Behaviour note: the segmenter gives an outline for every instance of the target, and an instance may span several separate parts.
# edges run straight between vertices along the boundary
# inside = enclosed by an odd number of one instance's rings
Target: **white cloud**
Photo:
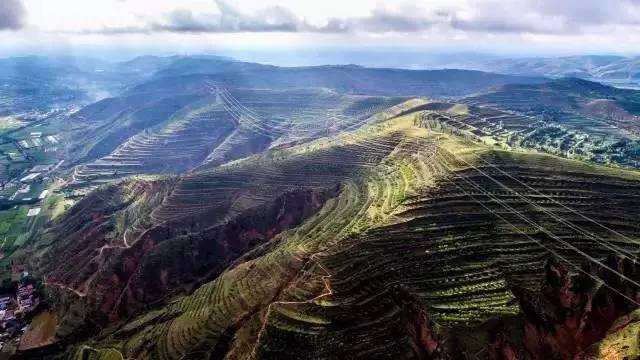
[[[638,0],[431,0],[398,1],[338,0],[306,1],[294,0],[61,0],[22,0],[25,10],[19,26],[13,26],[12,43],[36,44],[35,39],[74,44],[104,45],[126,43],[150,46],[149,42],[160,41],[160,45],[171,47],[177,44],[197,49],[218,46],[239,47],[293,45],[359,46],[400,45],[410,47],[448,46],[476,50],[500,48],[518,51],[528,46],[544,48],[544,38],[550,49],[559,48],[568,51],[629,51],[640,46],[640,4]],[[19,0],[1,0],[15,3]]]

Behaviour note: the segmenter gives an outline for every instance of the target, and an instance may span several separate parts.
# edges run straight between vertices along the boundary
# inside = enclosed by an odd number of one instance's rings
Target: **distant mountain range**
[[[531,58],[490,60],[468,66],[470,68],[499,73],[518,75],[554,77],[576,77],[625,86],[638,86],[640,82],[640,57],[632,57],[589,55],[585,56],[577,56],[550,58]]]
[[[405,63],[396,64],[403,69],[380,67],[365,67],[357,65],[339,65],[284,67],[236,60],[229,57],[206,55],[178,56],[142,56],[127,61],[113,62],[83,57],[59,57],[49,58],[36,56],[0,59],[0,83],[6,96],[13,97],[4,111],[26,111],[31,106],[46,102],[50,104],[59,98],[62,103],[81,100],[87,102],[119,95],[127,91],[141,91],[148,87],[154,87],[164,81],[177,81],[176,77],[182,77],[175,86],[194,80],[184,77],[190,75],[208,75],[213,80],[237,87],[280,89],[323,87],[344,93],[373,95],[428,96],[460,97],[479,92],[501,85],[519,83],[540,83],[546,78],[576,77],[622,87],[640,87],[640,57],[628,57],[604,55],[557,57],[503,58],[470,54],[426,55],[416,62],[415,54]],[[368,66],[377,64],[371,60],[363,63]]]
[[[351,63],[373,68],[432,69],[456,69],[477,70],[496,73],[516,75],[554,77],[576,77],[603,82],[619,86],[638,87],[640,67],[640,57],[630,57],[611,55],[585,55],[554,57],[541,56],[525,57],[500,56],[478,53],[467,52],[445,53],[428,53],[415,50],[411,51],[393,50],[394,56],[388,56],[384,50],[350,52],[339,54],[304,54],[294,57],[301,64],[320,64],[324,63],[339,64],[347,64]],[[271,53],[267,55],[245,55],[245,58],[255,59],[279,64],[292,64],[291,57],[282,54]]]
[[[347,64],[352,63],[371,68],[436,69],[463,69],[515,75],[540,76],[557,78],[562,77],[578,77],[621,86],[638,87],[640,63],[640,57],[630,57],[611,55],[585,55],[554,57],[546,56],[530,56],[526,57],[512,56],[500,56],[480,53],[466,52],[444,53],[430,53],[417,50],[393,50],[394,56],[388,56],[390,50],[379,49],[367,51],[356,51],[337,53],[303,53],[293,58],[287,54],[279,54],[274,52],[266,54],[238,54],[238,56],[260,62],[291,65],[298,64],[314,65],[325,64]]]
[[[464,96],[496,86],[512,83],[539,83],[545,81],[541,77],[495,74],[474,70],[415,70],[380,68],[368,68],[352,65],[300,67],[282,67],[239,61],[227,57],[204,55],[191,56],[142,56],[121,63],[82,57],[42,57],[34,56],[0,59],[0,86],[3,90],[0,103],[4,105],[0,112],[5,114],[33,111],[45,111],[53,105],[84,104],[109,97],[118,96],[126,92],[173,91],[188,84],[200,81],[207,75],[209,81],[221,82],[228,86],[271,89],[314,88],[320,87],[351,94],[416,96]]]

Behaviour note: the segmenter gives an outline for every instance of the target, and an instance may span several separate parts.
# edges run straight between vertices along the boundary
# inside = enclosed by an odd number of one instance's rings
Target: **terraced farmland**
[[[196,166],[208,156],[235,128],[234,119],[226,112],[214,103],[209,105],[205,102],[188,108],[174,116],[175,121],[170,120],[167,125],[156,130],[146,130],[132,137],[110,154],[93,162],[76,168],[73,175],[74,181],[79,183],[94,182],[106,182],[116,178],[138,174],[151,173],[183,172]]]
[[[223,57],[140,58],[130,63],[87,66],[92,84],[114,96],[75,110],[88,99],[86,92],[56,85],[55,80],[82,78],[66,65],[53,69],[51,77],[17,81],[0,100],[7,107],[5,159],[13,184],[3,192],[14,202],[43,203],[33,208],[18,204],[17,217],[2,225],[5,275],[19,275],[23,266],[44,288],[46,303],[50,307],[57,346],[18,355],[57,352],[53,357],[83,359],[370,359],[579,359],[637,357],[640,302],[640,223],[640,153],[640,93],[577,79],[527,78],[457,70],[424,71],[363,68],[355,65],[290,68],[239,62]],[[42,178],[27,186],[37,172]],[[443,96],[435,101],[418,96]]]
[[[434,102],[423,107],[418,120],[421,125],[432,129],[462,136],[470,140],[489,144],[500,143],[506,145],[513,142],[511,138],[524,137],[545,124],[544,122],[509,112],[490,107],[451,103],[442,103]]]
[[[87,316],[115,318],[137,311],[147,302],[160,300],[169,295],[182,292],[201,282],[215,277],[239,257],[272,239],[280,233],[297,226],[316,212],[340,191],[355,193],[355,181],[408,140],[384,123],[329,139],[321,139],[291,148],[272,151],[220,167],[214,171],[194,173],[177,178],[133,178],[119,185],[108,186],[91,194],[57,222],[42,238],[38,268],[46,275],[46,282],[51,290],[96,306]],[[407,189],[410,178],[403,178],[404,185],[397,186],[382,172],[380,181],[386,181],[374,189],[385,200],[360,214],[374,217],[389,212]],[[354,232],[362,226],[361,221],[349,219]],[[59,262],[53,260],[65,255],[69,261]],[[415,147],[419,143],[412,140],[408,144]]]
[[[577,159],[618,166],[638,168],[640,164],[638,133],[638,115],[634,112],[640,97],[638,91],[615,88],[584,80],[567,78],[536,85],[510,85],[485,93],[466,98],[463,102],[474,107],[492,108],[510,114],[516,123],[512,123],[510,119],[504,119],[502,131],[505,135],[499,141],[513,147],[525,147]]]
[[[100,184],[130,175],[145,174],[179,173],[196,168],[200,170],[212,168],[226,162],[262,151],[269,147],[282,147],[360,126],[375,113],[402,102],[403,98],[368,97],[364,96],[347,96],[324,90],[269,91],[265,90],[229,90],[210,84],[211,96],[190,104],[159,125],[141,132],[130,138],[108,155],[88,164],[77,167],[73,174],[73,184],[83,187],[89,184]]]
[[[297,358],[302,354],[310,358],[424,358],[457,355],[494,357],[501,353],[530,354],[542,358],[570,358],[606,332],[615,318],[637,306],[640,275],[632,260],[637,258],[640,227],[632,221],[640,211],[640,177],[637,173],[611,170],[544,155],[498,151],[418,127],[419,112],[361,129],[355,139],[345,134],[328,143],[323,140],[227,165],[208,175],[193,174],[181,180],[162,205],[152,212],[153,221],[175,221],[174,215],[183,212],[199,220],[208,210],[200,197],[208,198],[228,188],[236,195],[238,187],[227,174],[243,184],[256,184],[241,191],[230,205],[214,214],[246,213],[245,195],[253,205],[283,186],[317,187],[341,183],[339,194],[329,199],[312,215],[237,258],[221,275],[189,294],[103,334],[102,340],[77,348],[76,358],[105,359],[116,351],[124,358]]]
[[[564,259],[573,264],[583,264],[615,254],[637,258],[639,229],[627,216],[637,216],[637,205],[639,189],[636,181],[613,179],[606,183],[601,176],[558,171],[543,159],[488,154],[475,169],[443,150],[439,163],[446,176],[436,188],[406,201],[392,224],[377,227],[340,245],[318,257],[332,293],[301,304],[295,296],[283,295],[268,315],[266,331],[258,355],[265,358],[293,358],[304,351],[313,358],[365,358],[375,356],[394,358],[425,355],[465,353],[485,357],[491,354],[490,333],[481,327],[493,319],[514,319],[530,306],[527,296],[538,297],[544,285],[550,257]],[[603,289],[601,284],[590,285],[623,303],[620,315],[637,304],[620,278],[610,284],[613,289]],[[560,357],[563,351],[570,353],[583,344],[578,340],[566,349],[541,350],[541,357]],[[525,326],[521,327],[518,334],[509,334],[513,348],[526,348]],[[613,266],[613,271],[603,270],[603,276],[616,279],[619,268]],[[303,288],[291,290],[292,294],[304,293],[306,281],[294,281]],[[543,307],[535,320],[545,322],[547,314]],[[512,330],[506,326],[490,331],[508,333]],[[607,215],[598,210],[604,202],[607,206]],[[468,341],[475,336],[481,339],[479,344]],[[609,233],[608,227],[615,227],[619,233]],[[424,319],[415,319],[416,313],[423,314]],[[316,266],[316,278],[323,273]],[[462,348],[448,348],[453,342]],[[631,294],[639,294],[637,286]],[[499,166],[487,165],[484,160]]]

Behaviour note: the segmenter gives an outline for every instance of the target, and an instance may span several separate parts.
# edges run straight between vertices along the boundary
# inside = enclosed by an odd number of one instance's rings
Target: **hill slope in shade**
[[[545,78],[493,74],[485,72],[468,70],[410,70],[365,68],[357,66],[321,66],[292,68],[268,67],[227,72],[220,72],[216,69],[196,74],[181,74],[180,76],[158,77],[154,80],[134,88],[132,92],[153,92],[155,88],[180,89],[203,78],[218,82],[226,86],[265,89],[283,89],[321,87],[349,94],[379,95],[386,96],[443,96],[452,97],[468,95],[496,86],[519,83],[544,83]]]
[[[210,95],[190,103],[177,111],[166,121],[141,131],[114,149],[110,154],[76,168],[72,177],[74,184],[81,186],[91,183],[96,184],[104,183],[120,177],[138,174],[178,173],[195,169],[213,168],[223,163],[260,152],[270,147],[284,147],[359,126],[381,110],[398,104],[407,98],[389,97],[350,96],[320,89],[306,89],[281,91],[236,89],[228,90],[217,87],[212,89]]]

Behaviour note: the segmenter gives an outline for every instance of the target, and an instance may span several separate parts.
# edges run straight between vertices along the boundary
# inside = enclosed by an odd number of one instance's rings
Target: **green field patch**
[[[25,122],[17,116],[3,116],[5,117],[0,117],[0,131],[2,131],[14,129],[19,127],[25,124]]]
[[[18,206],[8,210],[0,211],[0,250],[5,251],[12,251],[16,246],[20,246],[24,240],[25,234],[26,215],[29,209],[29,206]]]
[[[12,225],[10,222],[1,222],[0,225],[0,236],[6,236],[10,230],[10,229]]]

